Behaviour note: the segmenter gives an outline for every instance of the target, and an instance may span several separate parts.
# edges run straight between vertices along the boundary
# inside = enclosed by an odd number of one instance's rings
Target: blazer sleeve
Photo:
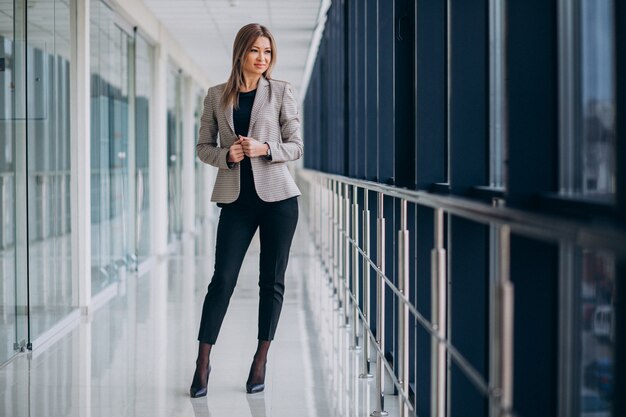
[[[204,100],[204,107],[200,125],[198,142],[196,146],[196,153],[199,159],[205,163],[219,168],[228,169],[230,168],[227,160],[228,148],[221,148],[217,146],[218,124],[215,112],[215,101],[212,97],[216,91],[210,87]]]
[[[278,142],[266,142],[270,148],[272,163],[296,160],[302,157],[303,153],[303,142],[300,133],[300,122],[297,102],[294,95],[292,86],[287,82],[284,89],[279,119],[281,131],[282,143]]]

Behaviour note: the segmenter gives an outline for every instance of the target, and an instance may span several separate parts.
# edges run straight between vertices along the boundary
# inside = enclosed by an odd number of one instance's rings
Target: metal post
[[[344,327],[349,329],[349,320],[350,290],[349,286],[350,272],[350,248],[351,246],[349,241],[350,237],[350,212],[349,189],[349,184],[344,184],[343,198],[342,201],[343,207],[342,230],[343,234],[342,241],[342,245],[343,249],[341,254],[342,258],[342,270],[344,296],[343,315]],[[353,323],[356,323],[356,316],[353,320]]]
[[[364,188],[363,233],[362,247],[364,255],[362,267],[363,275],[363,313],[364,319],[362,324],[363,344],[363,371],[359,376],[360,378],[369,379],[374,376],[369,373],[370,337],[369,339],[370,318],[370,266],[367,258],[370,257],[370,218],[368,190]]]
[[[494,407],[496,416],[505,417],[509,416],[513,406],[513,369],[514,289],[510,279],[510,227],[505,225],[500,227],[499,234],[499,250],[500,268],[497,279],[495,303],[496,313],[494,317],[495,343],[496,349],[494,364],[495,368],[493,374],[495,379],[492,383],[495,399]]]
[[[334,224],[336,216],[335,193],[335,186],[334,182],[331,178],[329,181],[328,205],[329,215],[329,237],[330,241],[329,262],[329,269],[333,278],[333,284],[335,284],[336,276],[334,269],[335,256],[335,231]]]
[[[444,214],[442,209],[435,209],[434,216],[434,248],[431,252],[431,312],[433,328],[437,331],[439,337],[445,340],[447,332],[447,288],[446,265],[446,251],[444,247]],[[435,338],[431,338],[431,417],[444,417],[446,413],[446,347]]]
[[[408,304],[399,299],[398,306],[398,346],[397,350],[398,366],[398,378],[401,391],[408,397],[408,383],[409,371],[408,366],[409,322],[409,311]],[[402,199],[400,203],[400,229],[398,232],[398,288],[402,295],[408,298],[409,284],[409,233],[407,225],[407,201]],[[408,415],[409,410],[403,396],[399,396],[399,405],[400,417],[404,417]]]
[[[338,309],[342,308],[345,301],[343,298],[343,291],[341,291],[341,271],[340,267],[341,259],[341,245],[339,242],[339,231],[341,215],[341,204],[339,204],[339,182],[333,180],[333,222],[333,274],[335,278],[335,289],[339,303],[337,307]]]
[[[385,298],[385,283],[380,273],[377,273],[377,311],[376,342],[381,352],[384,352],[385,346],[384,327],[385,329],[385,308],[384,304]],[[378,208],[377,231],[377,266],[382,273],[385,274],[385,230],[384,207],[384,196],[379,191],[378,196]],[[371,417],[387,416],[389,413],[383,410],[384,405],[383,390],[383,368],[382,361],[385,359],[378,353],[376,363],[376,409],[371,413]]]
[[[353,350],[360,350],[361,348],[359,344],[359,306],[358,302],[360,293],[359,282],[359,226],[358,221],[359,217],[358,196],[358,187],[353,185],[352,192],[353,190],[352,217],[352,239],[355,243],[352,249],[352,291],[356,300],[353,304],[353,328],[354,344],[352,347]]]

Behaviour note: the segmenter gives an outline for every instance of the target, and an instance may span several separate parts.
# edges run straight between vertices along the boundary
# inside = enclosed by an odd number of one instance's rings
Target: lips
[[[265,65],[259,64],[255,64],[255,67],[260,68],[265,68]]]

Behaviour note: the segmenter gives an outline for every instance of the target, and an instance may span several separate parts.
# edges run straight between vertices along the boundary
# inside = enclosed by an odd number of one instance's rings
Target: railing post
[[[343,249],[341,253],[342,259],[342,269],[344,298],[343,315],[344,327],[349,329],[350,323],[349,317],[350,293],[349,283],[350,275],[350,223],[350,212],[349,189],[349,184],[343,184],[343,198],[341,202],[343,205],[342,230],[343,234],[342,239],[342,245]],[[356,324],[356,316],[353,320],[353,323]]]
[[[510,277],[510,226],[504,225],[499,228],[498,244],[499,269],[495,289],[494,306],[495,312],[492,323],[493,327],[493,345],[492,376],[491,387],[494,393],[494,402],[491,407],[492,415],[499,417],[505,417],[509,416],[513,407],[513,349],[514,327],[514,289]]]
[[[377,272],[377,313],[376,336],[376,342],[381,352],[384,353],[385,345],[385,338],[384,334],[385,324],[385,283],[382,274]],[[378,196],[378,208],[377,231],[377,267],[384,275],[385,271],[385,233],[384,204],[384,196],[379,191]],[[376,363],[376,407],[375,411],[371,413],[371,417],[387,416],[388,412],[384,411],[383,384],[383,359],[378,352]]]
[[[359,344],[359,302],[360,289],[359,284],[359,226],[358,221],[359,217],[358,196],[358,186],[352,186],[352,218],[351,233],[354,244],[352,248],[352,290],[355,300],[353,304],[353,324],[354,344],[352,347],[353,350],[360,350],[361,348]]]
[[[339,250],[338,229],[338,220],[340,213],[341,206],[337,204],[338,200],[337,191],[337,183],[335,180],[331,180],[332,187],[331,194],[331,209],[333,214],[331,223],[332,237],[331,268],[333,276],[334,292],[337,296],[338,302],[337,308],[340,309],[342,305],[342,293],[340,290],[339,264],[338,254]]]
[[[408,304],[401,300],[398,300],[398,345],[397,349],[398,367],[398,379],[402,393],[408,398],[408,393],[409,363],[408,359],[409,331],[409,311]],[[407,225],[407,201],[402,199],[400,203],[400,229],[398,232],[398,288],[402,295],[408,299],[409,287],[409,233]],[[400,417],[406,417],[409,411],[408,405],[404,400],[404,396],[399,395],[399,405]]]
[[[371,258],[370,249],[370,224],[369,197],[368,199],[369,191],[365,188],[363,189],[364,197],[362,247],[364,255],[362,264],[363,278],[363,313],[364,319],[362,324],[363,344],[363,364],[362,362],[363,369],[359,377],[365,379],[369,379],[373,377],[370,373],[369,361],[370,349],[370,339],[369,335],[370,321],[370,267],[368,258]]]
[[[444,248],[444,213],[442,209],[434,209],[434,247],[431,253],[431,309],[432,325],[441,339],[445,339],[447,332],[447,297],[446,252]],[[446,413],[446,347],[435,338],[431,339],[431,417],[444,417]]]
[[[335,194],[335,187],[334,180],[330,179],[329,180],[328,202],[327,200],[329,215],[329,240],[330,244],[329,259],[329,270],[333,280],[333,285],[336,290],[335,256],[335,224],[334,226],[336,215]]]

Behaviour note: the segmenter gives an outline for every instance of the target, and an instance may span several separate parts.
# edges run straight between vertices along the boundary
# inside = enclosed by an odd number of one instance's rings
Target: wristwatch
[[[266,153],[265,157],[266,156],[268,158],[272,157],[271,156],[271,149],[269,145],[269,144],[266,143],[268,146]]]

